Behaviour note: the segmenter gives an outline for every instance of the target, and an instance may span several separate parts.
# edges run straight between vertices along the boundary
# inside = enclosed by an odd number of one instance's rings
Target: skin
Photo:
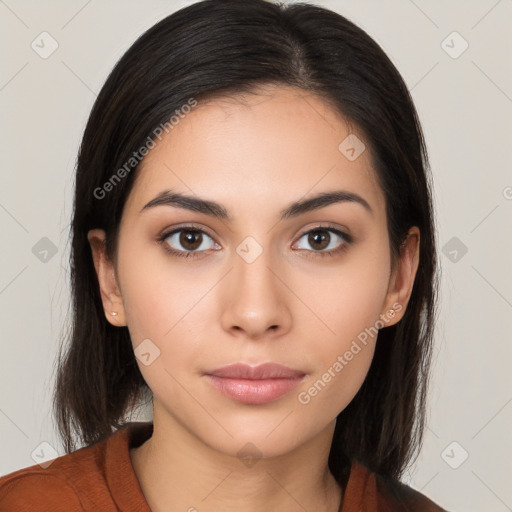
[[[368,149],[351,162],[337,148],[353,129],[320,98],[289,86],[266,86],[255,94],[214,100],[196,107],[145,157],[123,211],[116,262],[107,260],[103,248],[104,232],[95,228],[88,233],[107,320],[116,326],[128,326],[134,348],[147,338],[161,351],[150,365],[137,363],[154,396],[154,436],[130,453],[134,470],[151,510],[215,511],[308,510],[335,512],[339,508],[343,491],[330,473],[327,462],[337,415],[347,406],[363,383],[374,353],[375,335],[307,405],[298,402],[298,393],[307,391],[350,346],[360,333],[394,309],[385,326],[398,322],[405,312],[418,266],[419,229],[411,228],[398,265],[392,271],[386,222],[385,197],[376,180]],[[258,405],[235,402],[212,387],[200,372],[235,362],[249,363],[277,362],[308,374],[300,386],[273,402]],[[171,190],[221,203],[234,220],[222,220],[200,213],[164,205],[140,210],[163,190]],[[373,214],[355,202],[341,202],[289,219],[279,220],[281,210],[291,203],[320,193],[343,189],[359,194],[370,204]],[[163,246],[190,252],[192,245],[180,245],[179,234],[157,243],[158,236],[189,223],[205,231],[197,258],[172,257]],[[320,231],[331,240],[323,249],[303,233],[329,224],[354,237],[346,250],[332,257],[319,254],[347,243],[331,231]],[[263,252],[250,264],[235,251],[248,235],[256,239]],[[249,467],[236,453],[249,442],[261,457]]]

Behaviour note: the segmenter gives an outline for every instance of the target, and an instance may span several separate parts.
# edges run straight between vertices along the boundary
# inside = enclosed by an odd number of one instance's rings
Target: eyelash
[[[299,240],[303,237],[313,232],[322,231],[327,231],[332,232],[344,240],[339,248],[328,251],[311,251],[303,249],[299,250],[314,254],[307,254],[306,257],[313,258],[329,256],[332,257],[336,256],[346,251],[353,242],[353,237],[332,226],[319,226],[302,233],[298,239]],[[207,251],[178,251],[171,248],[166,242],[167,239],[174,234],[184,231],[190,231],[202,234],[204,234],[213,239],[207,232],[194,226],[191,225],[182,227],[166,232],[157,238],[157,241],[163,245],[164,249],[173,256],[184,258],[196,258],[198,254],[203,253]]]

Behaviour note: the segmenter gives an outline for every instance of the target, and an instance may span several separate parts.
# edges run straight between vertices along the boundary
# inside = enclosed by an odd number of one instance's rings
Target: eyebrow
[[[223,220],[232,221],[232,218],[225,207],[216,202],[167,190],[163,190],[160,194],[150,201],[141,209],[140,213],[146,210],[159,206],[168,206],[180,208],[205,214]],[[364,198],[353,192],[342,190],[335,190],[337,191],[324,192],[310,198],[297,201],[292,203],[280,212],[281,220],[299,216],[308,212],[323,208],[332,204],[348,202],[359,204],[368,212],[372,215],[374,213],[370,205]]]

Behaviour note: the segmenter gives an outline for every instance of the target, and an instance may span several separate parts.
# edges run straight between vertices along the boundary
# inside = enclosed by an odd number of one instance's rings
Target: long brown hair
[[[251,91],[259,84],[271,83],[296,86],[324,98],[364,135],[386,203],[391,256],[395,263],[400,253],[400,247],[411,225],[419,227],[421,234],[419,267],[405,316],[395,325],[381,329],[370,371],[354,399],[338,416],[329,459],[330,470],[340,482],[345,481],[351,460],[358,460],[372,471],[398,479],[412,458],[419,451],[425,422],[426,400],[434,324],[438,273],[429,166],[421,127],[409,91],[393,63],[367,33],[339,14],[311,4],[280,5],[262,0],[206,0],[179,10],[153,26],[133,44],[115,66],[97,98],[87,124],[77,159],[71,255],[72,322],[58,354],[54,410],[59,432],[68,453],[79,445],[89,446],[105,439],[123,423],[126,413],[152,395],[137,366],[127,327],[113,327],[105,318],[87,234],[91,228],[105,229],[108,255],[115,260],[117,238],[122,212],[138,168],[129,158],[147,139],[155,139],[155,129],[164,123],[191,98],[200,99]],[[123,165],[127,174],[103,197],[98,191]]]

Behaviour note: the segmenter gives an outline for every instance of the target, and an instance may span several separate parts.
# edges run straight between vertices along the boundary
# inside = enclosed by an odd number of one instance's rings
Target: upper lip
[[[275,363],[266,363],[255,366],[253,366],[243,363],[235,363],[233,364],[226,365],[211,371],[206,372],[206,374],[219,377],[228,378],[251,379],[255,380],[279,378],[292,378],[303,377],[306,373],[301,371],[292,369],[286,366]]]

